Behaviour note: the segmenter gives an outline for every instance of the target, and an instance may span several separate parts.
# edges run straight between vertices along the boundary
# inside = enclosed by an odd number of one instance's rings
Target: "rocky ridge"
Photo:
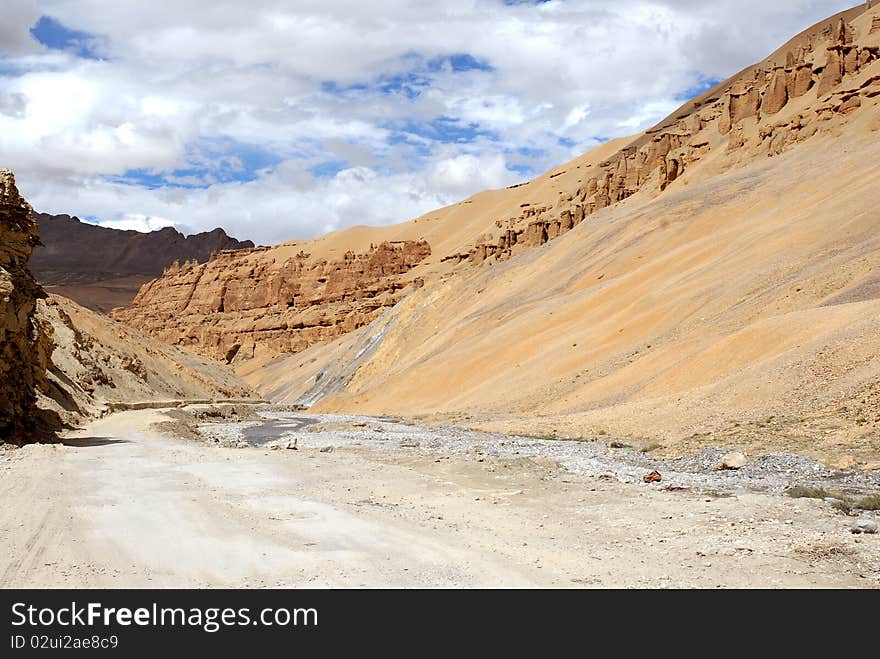
[[[47,353],[46,340],[35,317],[36,302],[45,295],[29,271],[29,259],[34,247],[40,243],[31,205],[19,194],[12,171],[0,169],[0,440],[20,442],[33,431],[36,408],[36,389],[44,380]]]
[[[870,26],[861,36],[847,19],[858,15],[864,7],[822,23],[793,40],[770,58],[707,92],[603,162],[574,190],[560,192],[556,204],[523,203],[515,214],[495,220],[496,229],[465,250],[444,256],[442,260],[455,264],[506,260],[518,251],[538,247],[566,233],[594,213],[639,193],[659,194],[702,161],[722,152],[731,167],[753,157],[779,155],[796,143],[810,139],[862,107],[863,101],[880,96],[880,70],[874,65],[880,57],[880,16],[874,16]],[[562,176],[564,169],[550,175]]]
[[[36,214],[42,244],[31,257],[31,268],[40,284],[93,310],[104,312],[131,302],[141,285],[158,276],[175,261],[183,262],[193,260],[203,264],[219,251],[254,248],[252,241],[240,241],[227,235],[222,228],[187,236],[170,227],[146,233],[130,230],[121,230],[89,224],[69,215]]]

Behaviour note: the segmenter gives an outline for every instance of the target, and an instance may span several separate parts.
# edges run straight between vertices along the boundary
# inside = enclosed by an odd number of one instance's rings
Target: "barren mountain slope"
[[[880,114],[880,9],[861,6],[816,25],[766,59],[700,97],[645,134],[613,143],[515,189],[488,192],[401,226],[350,231],[221,260],[158,280],[120,317],[160,337],[220,357],[239,344],[231,357],[240,373],[274,399],[317,403],[318,410],[447,415],[479,426],[583,436],[605,431],[657,438],[672,448],[723,442],[758,448],[779,447],[866,462],[880,458],[877,409],[880,396],[880,283],[877,203]],[[424,240],[431,253],[392,280],[378,279],[394,295],[372,297],[355,322],[344,324],[357,278],[337,296],[309,296],[284,294],[288,260],[301,250],[324,271],[314,280],[330,286],[346,268],[330,259],[389,240]],[[369,322],[373,324],[338,341],[272,360],[274,354],[300,349]],[[246,306],[231,309],[225,300],[245,282],[253,293]],[[300,321],[307,308],[319,333]]]
[[[109,407],[146,405],[157,402],[237,400],[255,398],[252,390],[227,368],[215,362],[163,343],[59,296],[51,295],[37,304],[37,319],[54,344],[47,375],[48,384],[39,395],[40,408],[57,412],[63,422],[75,424],[86,418],[99,415]]]
[[[240,241],[227,235],[222,229],[186,236],[170,227],[148,233],[97,226],[66,215],[37,214],[35,218],[38,224],[42,245],[35,249],[31,260],[31,268],[39,282],[51,292],[68,297],[91,309],[106,312],[115,307],[130,304],[141,285],[161,274],[174,261],[207,261],[212,254],[227,249],[253,248],[252,241]]]

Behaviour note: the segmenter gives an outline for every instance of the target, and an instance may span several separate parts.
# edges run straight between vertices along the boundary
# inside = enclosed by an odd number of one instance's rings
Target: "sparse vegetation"
[[[821,488],[814,488],[803,486],[795,486],[788,489],[785,493],[792,498],[807,498],[822,499],[833,496],[829,492]]]
[[[880,510],[880,494],[867,495],[858,499],[844,493],[831,491],[820,488],[815,488],[803,486],[795,486],[785,491],[790,498],[835,499],[830,506],[848,515],[854,510],[868,510],[873,511]]]

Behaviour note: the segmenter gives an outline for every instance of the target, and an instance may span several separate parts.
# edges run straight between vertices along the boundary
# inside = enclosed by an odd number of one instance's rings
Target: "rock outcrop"
[[[168,268],[161,278],[144,285],[130,307],[113,311],[113,317],[171,344],[189,347],[198,352],[228,362],[252,358],[261,351],[268,355],[299,351],[317,342],[329,340],[368,324],[382,312],[399,301],[407,288],[421,286],[420,280],[405,278],[406,273],[431,254],[430,245],[424,241],[400,241],[373,245],[364,253],[347,252],[340,260],[316,259],[303,251],[280,262],[263,258],[267,249],[224,251],[204,265],[192,261]]]
[[[29,271],[29,260],[34,247],[39,244],[38,230],[30,205],[19,194],[13,174],[8,170],[0,170],[0,440],[22,444],[33,430],[36,407],[36,391],[45,374],[46,346],[34,317],[36,303],[44,294]]]
[[[42,245],[33,252],[31,268],[39,283],[96,311],[106,312],[116,306],[123,306],[131,302],[142,284],[158,276],[175,261],[194,261],[204,263],[214,254],[221,251],[254,248],[252,241],[240,241],[227,235],[223,229],[186,236],[170,227],[148,233],[97,226],[67,215],[36,214]]]
[[[700,96],[653,129],[647,131],[604,162],[579,188],[561,192],[557,204],[523,204],[518,213],[496,220],[497,231],[483,236],[467,250],[445,255],[442,260],[456,264],[506,260],[519,251],[541,245],[566,233],[592,214],[639,193],[660,194],[718,150],[730,155],[732,165],[754,157],[778,155],[790,146],[819,134],[822,123],[858,110],[864,100],[880,95],[880,77],[866,75],[868,71],[879,74],[880,42],[876,16],[860,36],[847,19],[860,16],[859,10],[852,10],[841,17],[821,23],[792,41],[769,59]]]

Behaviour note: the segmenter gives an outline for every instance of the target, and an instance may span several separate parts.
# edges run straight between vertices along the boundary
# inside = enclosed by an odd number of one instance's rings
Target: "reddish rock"
[[[144,285],[131,305],[111,312],[113,317],[173,345],[187,346],[205,355],[230,362],[250,358],[263,350],[269,355],[300,351],[317,342],[329,340],[370,323],[383,311],[402,299],[404,289],[412,283],[401,277],[432,253],[426,241],[407,241],[396,243],[381,243],[362,255],[350,251],[337,261],[318,260],[302,252],[282,263],[260,258],[260,249],[223,252],[204,265],[191,262],[169,268],[162,277]]]

